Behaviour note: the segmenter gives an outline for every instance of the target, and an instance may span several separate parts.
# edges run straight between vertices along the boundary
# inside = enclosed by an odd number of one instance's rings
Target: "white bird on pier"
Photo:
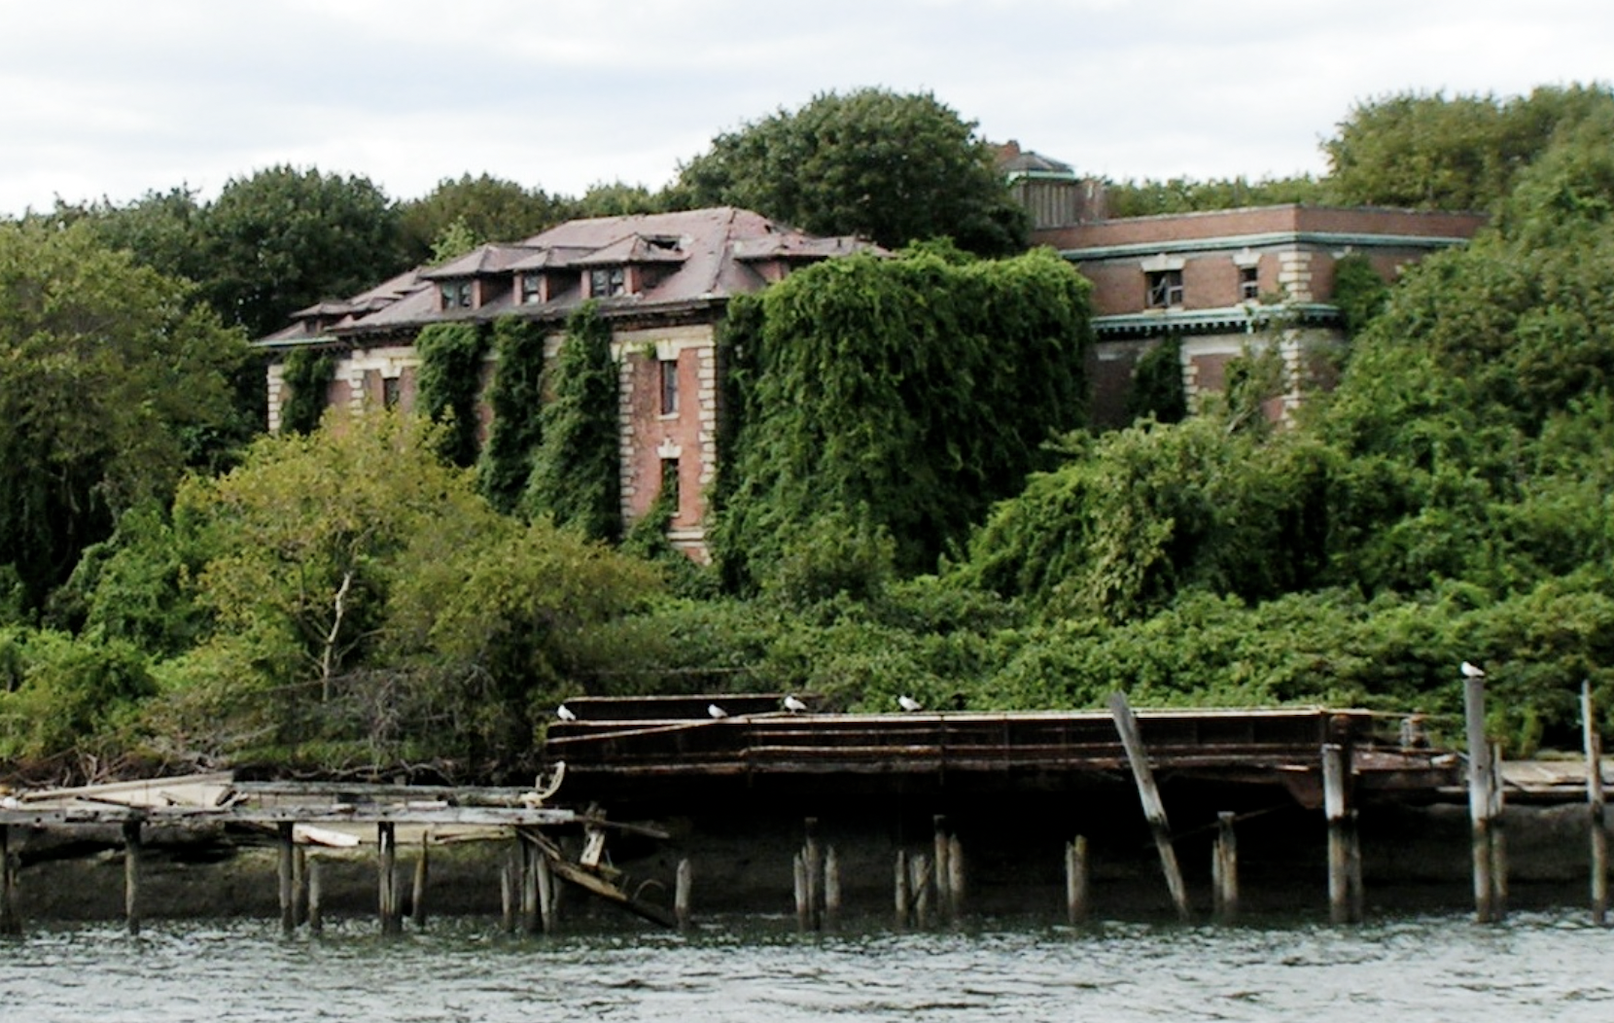
[[[1465,678],[1482,679],[1486,678],[1486,672],[1479,667],[1465,660],[1460,664],[1460,669]]]
[[[570,722],[578,720],[576,714],[563,703],[556,709],[556,715],[561,721]]]
[[[897,697],[897,702],[903,711],[908,712],[916,712],[922,710],[922,705],[916,700],[908,695],[904,694]]]
[[[723,719],[729,716],[725,710],[716,704],[713,703],[708,705],[707,712],[712,719]]]
[[[783,700],[783,706],[786,711],[792,713],[796,713],[807,710],[807,706],[803,701],[792,695],[787,695]]]

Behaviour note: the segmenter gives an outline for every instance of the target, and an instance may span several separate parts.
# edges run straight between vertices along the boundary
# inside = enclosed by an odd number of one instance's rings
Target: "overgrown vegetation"
[[[551,393],[540,414],[539,444],[525,498],[525,509],[531,516],[549,516],[558,525],[571,526],[592,539],[615,539],[621,531],[620,436],[618,416],[619,375],[611,350],[611,329],[593,302],[586,303],[570,317],[555,365]]]
[[[328,401],[328,390],[334,375],[335,363],[329,354],[310,348],[301,348],[288,353],[283,361],[281,378],[285,391],[282,396],[280,411],[280,431],[305,434],[316,429]]]
[[[492,416],[487,443],[482,452],[478,475],[480,489],[494,507],[507,514],[516,511],[527,485],[542,438],[541,411],[543,404],[546,328],[535,321],[506,315],[493,322],[492,343],[496,357],[495,371],[486,398]]]
[[[418,380],[418,408],[432,421],[447,424],[442,436],[443,457],[457,466],[468,467],[477,459],[480,422],[477,405],[483,382],[483,361],[489,339],[482,325],[470,323],[437,323],[423,328],[415,340],[415,349],[420,360]]]

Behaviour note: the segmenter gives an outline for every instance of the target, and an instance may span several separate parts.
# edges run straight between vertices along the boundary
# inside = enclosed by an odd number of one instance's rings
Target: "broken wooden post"
[[[21,918],[17,903],[18,892],[17,879],[17,854],[10,849],[10,826],[0,824],[0,935],[18,935],[22,933]]]
[[[323,930],[322,892],[321,875],[321,861],[316,855],[307,858],[307,920],[310,932],[316,935],[321,934]]]
[[[1224,923],[1230,923],[1237,918],[1239,906],[1237,851],[1234,812],[1218,812],[1218,829],[1213,851],[1213,870],[1215,913],[1217,919]]]
[[[541,928],[544,934],[554,934],[558,924],[555,901],[556,886],[549,856],[541,847],[533,850],[535,861],[535,881]]]
[[[794,895],[798,929],[805,932],[811,928],[811,909],[809,899],[806,859],[803,851],[797,851],[792,860]]]
[[[689,858],[680,858],[676,869],[674,909],[677,925],[680,930],[687,929],[690,922],[692,883],[692,866]]]
[[[1602,774],[1602,747],[1589,680],[1583,682],[1581,700],[1585,757],[1590,847],[1590,894],[1593,922],[1599,926],[1606,924],[1608,901],[1607,865],[1609,845],[1605,813],[1605,795]]]
[[[824,896],[823,919],[824,927],[832,930],[838,927],[841,909],[841,890],[839,864],[835,846],[827,846],[824,858],[824,871],[823,892]]]
[[[1334,743],[1322,745],[1321,751],[1325,814],[1327,823],[1327,862],[1330,921],[1336,924],[1351,922],[1350,844],[1347,802],[1347,771],[1344,746]]]
[[[1491,750],[1490,815],[1492,824],[1490,841],[1491,857],[1491,873],[1493,888],[1493,908],[1497,921],[1506,917],[1509,898],[1509,878],[1506,823],[1504,813],[1504,801],[1503,758],[1501,744],[1495,743]]]
[[[1484,676],[1468,676],[1464,678],[1465,724],[1469,761],[1469,798],[1471,821],[1471,852],[1476,921],[1482,923],[1496,922],[1492,840],[1493,809],[1491,755],[1491,746],[1485,735]]]
[[[912,894],[914,923],[916,927],[923,929],[929,926],[932,888],[930,877],[930,863],[923,853],[914,855],[909,861],[910,883]]]
[[[1143,808],[1157,847],[1172,899],[1180,919],[1189,921],[1191,914],[1186,889],[1172,843],[1169,823],[1153,777],[1136,719],[1124,694],[1117,692],[1110,697],[1110,708],[1128,758]]]
[[[1365,919],[1365,897],[1363,881],[1363,866],[1358,809],[1352,808],[1349,813],[1348,832],[1348,870],[1352,921],[1361,922]]]
[[[501,927],[507,933],[513,933],[516,928],[516,903],[517,871],[515,865],[517,846],[513,843],[507,843],[499,865],[499,886],[501,913]]]
[[[1090,898],[1089,891],[1088,842],[1085,835],[1079,835],[1071,842],[1065,845],[1066,898],[1067,920],[1073,926],[1083,923],[1088,919]]]
[[[377,824],[378,850],[378,914],[380,918],[381,930],[384,935],[392,935],[401,932],[401,919],[398,903],[396,867],[396,842],[395,825],[388,820]]]
[[[541,928],[541,898],[538,883],[537,862],[541,854],[534,843],[523,838],[520,845],[520,883],[521,927],[524,932],[530,934],[537,933]]]
[[[956,833],[949,836],[948,845],[948,895],[949,901],[948,914],[956,920],[962,913],[966,887],[965,864],[960,840]]]
[[[296,927],[296,908],[294,890],[294,824],[289,821],[277,822],[277,874],[281,929],[283,934],[293,934]]]
[[[896,854],[895,863],[894,898],[895,924],[898,929],[905,928],[908,924],[911,907],[911,898],[909,884],[909,870],[906,851],[899,849]]]
[[[419,858],[416,862],[413,879],[411,908],[413,925],[418,929],[424,928],[427,920],[426,901],[426,892],[429,879],[429,831],[423,831]]]
[[[132,935],[139,935],[141,928],[139,899],[142,844],[141,835],[142,824],[138,816],[124,820],[122,827],[125,852],[125,909],[128,932]]]
[[[951,899],[950,888],[951,874],[949,862],[950,849],[946,827],[946,817],[938,814],[933,816],[934,844],[933,866],[933,887],[938,917],[946,920],[951,914]]]

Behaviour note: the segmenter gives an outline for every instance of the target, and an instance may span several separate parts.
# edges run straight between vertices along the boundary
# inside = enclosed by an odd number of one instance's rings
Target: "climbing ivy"
[[[1089,336],[1089,286],[1049,249],[1002,261],[979,261],[933,249],[914,249],[896,260],[861,256],[827,262],[795,273],[762,294],[760,330],[743,302],[722,351],[728,356],[731,449],[720,473],[722,504],[711,542],[729,580],[744,585],[761,583],[779,565],[792,537],[822,516],[849,516],[861,533],[893,537],[892,565],[901,574],[931,570],[943,552],[960,542],[993,502],[1018,491],[1029,471],[1046,465],[1042,442],[1085,422],[1084,352]]]
[[[1359,253],[1351,253],[1340,258],[1334,265],[1333,301],[1340,311],[1347,336],[1354,336],[1375,316],[1382,310],[1388,300],[1390,289],[1371,264],[1367,257]]]
[[[476,460],[478,423],[477,400],[480,389],[483,358],[487,347],[487,334],[481,326],[470,323],[441,323],[427,326],[416,339],[415,348],[420,359],[419,392],[420,411],[433,421],[449,423],[451,427],[443,433],[441,456],[462,468],[472,465]]]
[[[334,362],[330,355],[307,348],[300,348],[288,353],[283,365],[282,379],[291,392],[281,405],[280,432],[308,434],[317,429],[326,405],[328,388],[334,374]]]
[[[482,456],[479,474],[480,490],[494,506],[506,513],[515,512],[532,471],[534,458],[541,441],[542,378],[545,359],[545,329],[536,321],[507,315],[494,322],[492,332],[498,364],[487,397],[493,415],[487,444]]]
[[[1187,398],[1183,383],[1180,339],[1173,337],[1160,342],[1142,356],[1134,369],[1131,389],[1127,396],[1126,411],[1129,420],[1133,422],[1150,415],[1160,423],[1180,422],[1187,415]]]
[[[525,500],[530,515],[550,515],[557,524],[574,526],[593,539],[615,539],[621,533],[618,412],[618,372],[610,351],[611,329],[593,302],[586,303],[568,319],[565,337],[555,362],[549,400],[541,409],[539,429],[541,440]]]

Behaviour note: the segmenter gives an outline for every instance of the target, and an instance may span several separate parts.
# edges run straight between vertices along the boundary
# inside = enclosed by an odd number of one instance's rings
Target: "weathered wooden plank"
[[[1143,808],[1157,847],[1172,899],[1180,919],[1187,920],[1192,918],[1186,889],[1173,846],[1166,812],[1156,787],[1147,752],[1143,744],[1136,719],[1124,694],[1116,692],[1110,699],[1112,717],[1124,744]]]

